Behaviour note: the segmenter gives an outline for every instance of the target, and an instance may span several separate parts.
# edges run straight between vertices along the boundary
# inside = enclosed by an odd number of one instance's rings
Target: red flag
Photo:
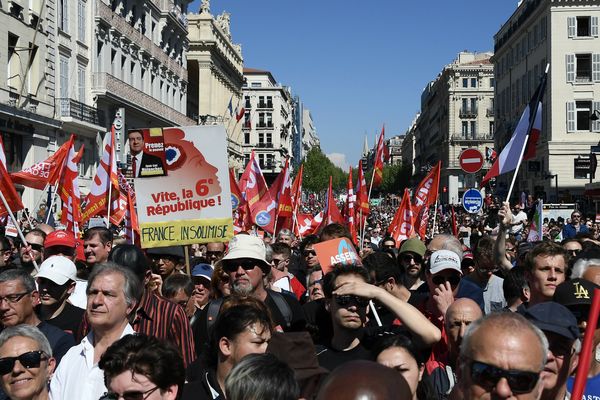
[[[238,111],[236,106],[236,121],[239,122],[244,116],[245,112],[245,108],[243,107]]]
[[[234,233],[238,233],[247,229],[249,229],[252,224],[249,220],[249,212],[246,200],[244,198],[236,181],[233,170],[234,169],[229,168],[230,187],[232,202]]]
[[[253,153],[249,165],[250,168],[247,175],[248,179],[246,185],[246,198],[251,214],[252,219],[254,223],[267,232],[274,234],[275,213],[277,208],[276,203],[269,194],[268,188],[259,165]]]
[[[421,207],[420,211],[413,213],[416,215],[415,226],[416,224],[415,230],[417,234],[418,234],[422,241],[425,241],[429,217],[429,206],[425,207]]]
[[[303,164],[301,164],[300,169],[297,175],[294,180],[291,191],[292,195],[292,201],[294,213],[297,213],[298,208],[302,205],[302,191],[303,169]]]
[[[42,190],[48,185],[55,185],[59,178],[62,171],[68,153],[74,141],[74,135],[71,135],[70,139],[61,146],[54,154],[44,161],[38,163],[19,172],[13,173],[11,175],[13,182],[21,184],[25,186],[40,190]]]
[[[335,199],[333,195],[332,184],[332,178],[330,175],[329,184],[327,198],[323,213],[323,219],[318,229],[318,231],[322,230],[326,226],[333,223],[338,223],[343,224],[344,220],[337,206]]]
[[[353,191],[352,172],[352,167],[350,167],[349,172],[347,186],[346,213],[346,222],[350,232],[352,238],[355,244],[357,241],[357,233],[356,226],[354,220],[355,214],[354,205],[356,198]]]
[[[373,181],[373,187],[379,186],[383,181],[383,167],[385,154],[384,145],[384,141],[385,127],[383,127],[378,142],[377,146],[373,172],[374,176]]]
[[[451,206],[451,212],[452,228],[452,232],[453,236],[458,237],[458,232],[457,223],[454,207],[455,206]]]
[[[24,208],[24,206],[19,195],[16,190],[12,181],[9,174],[4,166],[4,164],[0,163],[0,190],[5,198],[7,203],[9,207],[13,213]],[[8,216],[8,210],[7,210],[2,202],[0,202],[0,217]]]
[[[2,164],[6,170],[7,168],[8,170],[6,163],[6,156],[4,148],[3,140],[1,134],[0,135],[0,164]]]
[[[126,215],[130,196],[133,203],[135,206],[135,193],[121,172],[117,170],[118,190],[111,193],[112,197],[110,219],[111,223],[118,225],[122,222]]]
[[[134,198],[132,196],[131,192],[127,192],[127,206],[124,217],[125,221],[125,236],[127,244],[139,244],[140,240],[140,236],[139,225],[137,215],[135,208]]]
[[[120,192],[119,191],[118,179],[116,171],[116,164],[114,144],[114,124],[109,132],[107,132],[103,141],[103,153],[90,189],[90,192],[86,198],[86,207],[82,214],[82,218],[81,222],[84,223],[92,217],[106,211],[109,191],[109,185],[113,186],[113,190],[117,196]]]
[[[291,194],[292,184],[290,176],[289,159],[286,159],[286,162],[284,170],[282,185],[277,197],[278,207],[278,218],[290,218],[293,214],[293,209],[292,198]]]
[[[404,194],[399,207],[390,226],[389,232],[396,242],[396,247],[399,248],[404,240],[408,239],[414,235],[414,222],[413,211],[410,204],[410,195],[408,189],[405,189]]]
[[[321,211],[320,213],[314,216],[314,217],[310,214],[299,213],[297,218],[298,222],[295,227],[294,232],[295,235],[301,238],[304,236],[311,234],[316,233],[323,219],[323,212]]]
[[[438,194],[441,166],[441,160],[437,164],[420,183],[415,192],[414,204],[416,208],[416,214],[420,213],[422,207],[428,207],[433,204],[434,204],[437,198]]]
[[[356,211],[356,215],[359,215],[362,210],[363,217],[369,214],[369,203],[366,183],[362,167],[362,161],[360,159],[358,169],[358,174],[356,194],[356,204],[357,206]]]
[[[75,237],[79,239],[79,230],[81,215],[80,207],[81,199],[78,178],[78,164],[82,157],[84,150],[83,144],[77,153],[75,152],[74,143],[69,150],[61,178],[58,185],[58,189],[59,196],[62,201],[61,223],[66,227],[66,230],[72,232]]]

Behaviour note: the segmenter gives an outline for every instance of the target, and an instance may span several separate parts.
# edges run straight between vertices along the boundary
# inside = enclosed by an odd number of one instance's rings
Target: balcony
[[[99,126],[106,127],[104,112],[95,108],[69,98],[59,98],[55,99],[57,111],[60,117],[70,117],[76,120]]]
[[[262,148],[271,149],[274,147],[272,142],[265,142],[261,143],[259,143],[255,146],[258,148]]]
[[[473,138],[473,134],[464,134],[460,133],[458,134],[454,134],[451,136],[451,140],[454,141],[470,142],[493,141],[494,139],[493,134],[489,133],[481,134],[476,134]]]
[[[265,102],[261,103],[260,102],[257,106],[257,108],[262,109],[273,109],[273,105],[272,102],[263,103]]]
[[[462,118],[473,118],[477,117],[478,110],[477,107],[464,107],[460,109],[459,113],[459,117]]]
[[[163,119],[166,123],[184,126],[197,125],[197,121],[192,120],[185,115],[172,108],[153,97],[133,87],[108,73],[94,73],[92,76],[92,93],[95,95],[109,97],[128,104],[128,105],[156,118]]]
[[[273,123],[271,122],[267,122],[269,123],[258,123],[256,127],[259,128],[273,128]]]

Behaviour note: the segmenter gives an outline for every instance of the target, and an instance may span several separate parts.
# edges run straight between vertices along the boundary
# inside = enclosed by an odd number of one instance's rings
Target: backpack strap
[[[269,294],[270,294],[278,309],[282,315],[286,324],[286,328],[289,328],[291,326],[293,313],[290,306],[281,293],[269,290]]]
[[[212,326],[215,322],[219,314],[220,309],[223,303],[223,297],[212,300],[207,306],[207,331],[211,331],[210,330]]]

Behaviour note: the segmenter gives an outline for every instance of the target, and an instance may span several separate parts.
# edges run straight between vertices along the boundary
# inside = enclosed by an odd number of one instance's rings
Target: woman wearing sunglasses
[[[23,324],[17,326],[4,329],[0,335],[0,371],[2,388],[10,400],[44,400],[49,399],[48,383],[56,365],[56,361],[52,356],[51,347],[46,337],[35,327]]]
[[[104,372],[105,381],[108,391],[100,400],[174,400],[178,398],[185,381],[185,373],[183,360],[175,347],[154,337],[141,334],[134,334],[125,336],[111,345],[101,357],[98,365]]]

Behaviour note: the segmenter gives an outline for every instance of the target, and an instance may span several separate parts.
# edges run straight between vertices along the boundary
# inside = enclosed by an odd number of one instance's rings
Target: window
[[[575,17],[568,17],[567,22],[568,38],[578,37],[588,37],[592,36],[597,37],[598,35],[598,17],[582,16]]]
[[[243,106],[247,109],[250,109],[251,107],[250,97],[249,96],[245,96],[245,106]]]
[[[69,59],[61,54],[59,63],[60,85],[60,98],[63,99],[60,104],[61,108],[61,116],[69,116],[69,102],[65,100],[69,98],[68,84],[69,68]]]
[[[264,169],[265,167],[265,154],[259,154],[259,165],[261,169]]]
[[[258,142],[260,145],[264,144],[265,140],[264,142],[264,134],[263,132],[259,132],[258,135],[258,140],[259,138]]]
[[[468,136],[468,121],[462,121],[462,136],[465,138],[469,137]]]
[[[576,62],[576,82],[587,82],[591,81],[591,71],[592,67],[591,62],[591,54],[578,54],[575,56]]]
[[[272,169],[275,167],[274,164],[274,155],[272,154],[267,154],[266,157],[266,165],[267,169]]]
[[[266,135],[266,143],[268,143],[272,144],[272,134],[271,132],[267,132]]]
[[[251,111],[246,111],[244,115],[244,127],[249,128],[251,127],[250,112]]]
[[[85,67],[80,65],[79,67],[78,65],[78,82],[79,96],[79,100],[81,103],[85,103],[86,86],[85,83]]]
[[[265,113],[259,113],[259,121],[258,126],[261,127],[265,127]]]
[[[463,88],[467,88],[468,86],[468,78],[463,78],[462,81],[462,86]]]
[[[567,102],[567,132],[586,131],[600,131],[600,126],[596,123],[592,124],[590,116],[594,106],[600,108],[600,102],[596,102],[581,100],[583,101],[575,101]]]
[[[595,82],[600,82],[600,53],[591,54],[587,53],[588,54],[566,54],[566,68],[567,82],[573,83],[574,82],[578,82],[585,83],[594,81]]]
[[[262,87],[262,86],[261,82],[252,82],[251,85],[252,88],[258,88]]]
[[[477,112],[477,98],[471,98],[470,101],[470,113],[472,114],[476,114]]]
[[[476,138],[476,133],[477,135],[476,128],[476,121],[470,121],[470,130],[471,138],[474,139]]]
[[[59,14],[58,19],[59,29],[60,29],[64,32],[68,32],[68,0],[59,0],[58,9]]]
[[[473,88],[477,87],[477,78],[471,78],[471,87],[475,87]]]
[[[268,108],[273,108],[273,105],[272,96],[268,96],[266,97],[267,105],[266,103],[267,107]]]
[[[495,87],[495,78],[490,78],[490,87],[493,88]]]
[[[19,67],[20,61],[18,56],[16,52],[16,48],[18,44],[19,37],[8,32],[8,57],[7,80],[7,84],[9,87],[16,88],[18,84],[19,78]]]
[[[83,0],[78,0],[78,39],[83,42],[85,41],[85,1]]]
[[[266,113],[266,126],[269,127],[273,127],[272,116],[272,114],[270,113]]]
[[[250,159],[250,154],[244,154],[244,164],[248,165],[247,164],[249,163]]]
[[[468,99],[463,97],[462,102],[461,114],[466,114],[468,110]]]
[[[29,46],[32,50],[29,60],[29,73],[27,76],[28,92],[34,96],[37,94],[39,83],[41,78],[40,76],[39,63],[37,55],[38,53],[38,46],[34,45],[33,43],[29,42]]]
[[[249,144],[250,142],[250,133],[251,132],[248,131],[244,132],[244,142],[245,144]]]
[[[490,138],[492,138],[495,132],[495,128],[494,121],[490,121],[489,124],[489,130]]]
[[[145,91],[145,87],[146,71],[146,67],[145,69],[142,65],[141,67],[140,76],[141,74],[140,83],[140,89],[143,93]]]
[[[264,96],[259,96],[259,101],[258,108],[265,108],[266,106],[264,99]]]

